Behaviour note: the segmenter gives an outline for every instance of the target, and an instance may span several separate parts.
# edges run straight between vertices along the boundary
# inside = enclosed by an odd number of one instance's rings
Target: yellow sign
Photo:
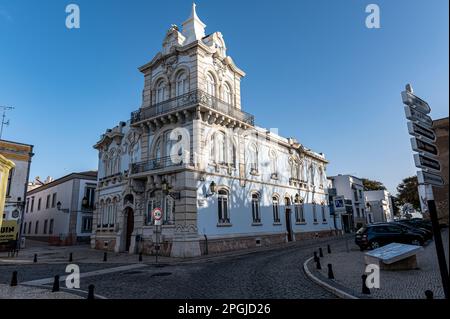
[[[9,221],[4,220],[1,225],[0,230],[0,243],[5,243],[11,241],[13,241],[17,239],[18,229],[18,225],[17,221],[13,220],[9,220]]]

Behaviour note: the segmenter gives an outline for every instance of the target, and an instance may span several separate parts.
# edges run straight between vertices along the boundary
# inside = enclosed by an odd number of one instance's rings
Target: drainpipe
[[[204,234],[205,242],[205,255],[208,255],[208,239],[206,234]]]

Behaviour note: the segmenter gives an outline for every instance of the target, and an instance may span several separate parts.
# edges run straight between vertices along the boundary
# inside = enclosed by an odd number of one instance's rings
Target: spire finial
[[[190,17],[183,23],[183,34],[187,39],[187,43],[189,43],[196,40],[201,40],[205,35],[205,30],[206,25],[201,21],[197,15],[196,10],[196,5],[194,1],[192,4],[192,8]]]

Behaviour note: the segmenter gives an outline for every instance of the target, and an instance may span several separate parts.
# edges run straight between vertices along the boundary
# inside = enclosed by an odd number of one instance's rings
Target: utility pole
[[[8,126],[10,124],[9,120],[6,120],[5,122],[6,112],[7,110],[11,110],[15,108],[14,107],[4,106],[0,106],[3,110],[1,123],[0,134],[0,140],[2,137],[3,129],[4,125]]]

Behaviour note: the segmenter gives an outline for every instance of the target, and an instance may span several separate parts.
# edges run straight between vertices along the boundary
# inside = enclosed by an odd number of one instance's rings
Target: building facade
[[[95,193],[97,178],[97,172],[93,171],[87,171],[88,172],[73,173],[47,183],[41,186],[34,188],[27,193],[23,232],[23,236],[30,239],[45,241],[52,245],[70,245],[82,242],[89,243],[92,230],[92,223],[95,198]]]
[[[374,191],[366,191],[364,192],[366,207],[367,223],[385,222],[389,222],[394,220],[394,213],[393,208],[392,197],[388,191],[384,190],[378,190]]]
[[[340,215],[341,227],[347,232],[359,229],[359,228],[367,224],[367,218],[365,208],[366,207],[364,195],[364,187],[361,179],[350,175],[342,175],[340,174],[336,176],[328,177],[331,184],[331,189],[336,195],[342,197],[344,200],[345,210]]]
[[[449,117],[440,119],[433,121],[433,129],[436,135],[436,145],[439,151],[438,159],[440,163],[441,167],[441,176],[445,182],[443,187],[433,187],[433,193],[436,205],[438,215],[439,223],[449,225]]]
[[[20,230],[23,225],[23,216],[25,204],[25,200],[29,175],[33,153],[33,146],[26,144],[3,140],[0,140],[0,154],[14,163],[14,167],[9,172],[5,197],[6,197],[4,208],[0,213],[3,220],[13,221],[17,221]]]
[[[183,23],[182,32],[175,24],[169,29],[163,42],[162,49],[151,61],[140,68],[145,80],[141,108],[132,113],[130,120],[106,131],[94,147],[99,151],[97,200],[91,244],[94,248],[150,254],[158,250],[165,255],[184,257],[273,244],[297,240],[308,237],[328,235],[336,231],[330,220],[326,190],[326,160],[323,154],[314,152],[293,139],[279,136],[276,132],[257,127],[253,116],[243,111],[241,105],[240,83],[245,74],[228,55],[224,39],[220,31],[205,36],[205,24],[198,18],[194,4],[190,17]],[[162,227],[156,226],[151,213],[157,207],[163,211]]]

